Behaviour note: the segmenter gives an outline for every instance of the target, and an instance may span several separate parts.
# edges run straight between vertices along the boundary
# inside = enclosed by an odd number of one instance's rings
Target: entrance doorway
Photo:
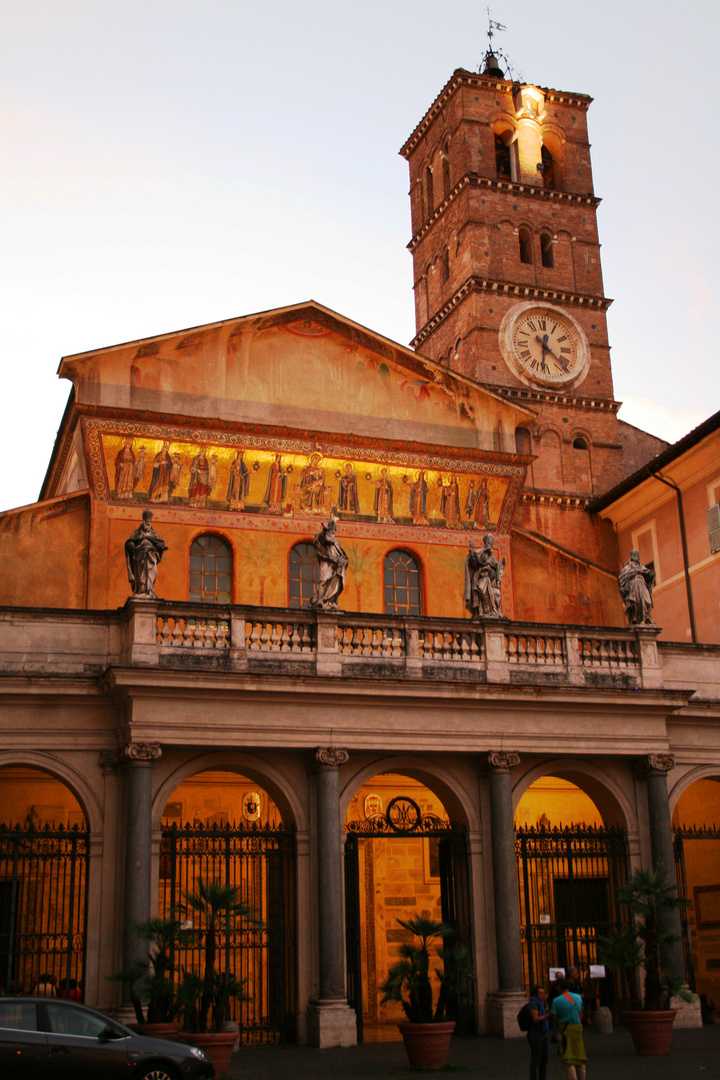
[[[680,909],[687,981],[691,989],[720,1005],[720,779],[706,778],[691,784],[680,796],[673,815],[673,827],[677,876],[680,896],[688,901],[687,908]]]
[[[207,771],[188,779],[172,794],[163,814],[160,858],[159,909],[161,916],[184,911],[185,894],[193,892],[199,878],[239,887],[240,899],[252,910],[254,919],[236,917],[218,934],[218,968],[244,981],[245,1000],[231,1000],[230,1016],[238,1025],[242,1045],[281,1043],[295,1038],[296,993],[295,872],[295,831],[283,821],[274,800],[255,781],[235,773]],[[192,922],[193,941],[173,956],[175,972],[201,970],[206,931],[201,915],[185,913]]]
[[[615,899],[619,888],[627,881],[627,846],[625,830],[619,825],[605,825],[596,804],[575,783],[560,777],[546,776],[532,784],[522,796],[515,815],[517,865],[524,980],[528,989],[535,983],[547,984],[550,969],[576,966],[581,970],[587,1003],[615,1007],[619,998],[617,978],[610,972],[598,980],[590,979],[590,965],[598,965],[598,939],[622,927]]]
[[[39,770],[18,767],[0,770],[0,942],[0,992],[30,994],[41,975],[49,975],[59,994],[80,998],[84,976],[87,872],[89,836],[82,808],[70,789],[55,777]]]
[[[451,821],[439,797],[421,782],[400,774],[383,774],[375,777],[358,791],[346,814],[345,874],[347,982],[349,1005],[356,1010],[359,1042],[400,1038],[396,1024],[405,1017],[397,1003],[381,1004],[380,987],[391,964],[399,957],[400,944],[407,934],[398,922],[421,914],[453,926],[456,941],[471,950],[471,925],[466,832],[460,825]],[[473,983],[467,983],[464,999],[451,1003],[451,1018],[456,1020],[459,1033],[473,1030],[474,1017]]]

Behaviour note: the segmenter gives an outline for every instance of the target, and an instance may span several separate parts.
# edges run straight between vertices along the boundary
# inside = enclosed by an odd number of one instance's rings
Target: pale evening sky
[[[368,0],[364,3],[194,0],[2,0],[0,29],[1,165],[0,343],[5,401],[4,445],[12,450],[0,477],[0,510],[36,500],[70,386],[55,377],[60,356],[311,299],[406,345],[414,332],[407,165],[396,152],[456,67],[478,70],[486,47],[486,8],[457,0]],[[589,123],[606,295],[616,299],[608,314],[615,384],[623,418],[673,441],[720,407],[717,331],[720,267],[714,183],[720,172],[720,147],[714,118],[720,5],[710,0],[675,2],[559,0],[495,0],[491,14],[508,28],[495,38],[526,82],[593,95]]]

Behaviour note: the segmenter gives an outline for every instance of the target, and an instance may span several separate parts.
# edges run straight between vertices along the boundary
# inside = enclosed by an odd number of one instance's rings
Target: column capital
[[[136,742],[129,742],[122,749],[121,754],[122,760],[131,764],[151,764],[161,757],[162,751],[160,745],[156,743]]]
[[[501,772],[508,772],[520,763],[520,755],[512,751],[508,752],[504,751],[490,751],[487,756],[487,767],[491,770]]]
[[[349,760],[349,753],[347,749],[330,746],[331,747],[318,747],[315,752],[315,761],[318,766],[328,768],[336,768],[345,763]]]
[[[659,753],[654,754],[649,754],[635,759],[634,766],[636,773],[640,776],[646,777],[652,775],[666,775],[675,767],[675,761],[673,756],[669,754]]]

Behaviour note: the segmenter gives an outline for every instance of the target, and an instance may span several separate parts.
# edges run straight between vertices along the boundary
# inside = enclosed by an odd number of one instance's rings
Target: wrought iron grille
[[[6,992],[30,993],[42,974],[53,976],[60,992],[60,983],[70,989],[73,979],[79,988],[84,977],[86,906],[86,884],[89,834],[77,827],[49,826],[43,828],[1,825],[0,830],[0,988]]]
[[[360,905],[359,845],[371,844],[373,839],[429,839],[437,843],[442,919],[455,929],[455,940],[472,951],[470,901],[466,836],[461,826],[432,814],[423,814],[416,801],[407,796],[397,796],[389,801],[385,813],[346,823],[345,872],[347,993],[350,1007],[356,1009],[358,1041],[363,1042],[363,1009],[362,944]],[[474,1026],[474,983],[469,980],[464,988],[465,996],[460,1003],[452,1002],[447,1013],[456,1020],[458,1032],[470,1033]]]
[[[627,880],[626,834],[622,828],[575,826],[545,830],[532,827],[516,829],[516,848],[524,979],[528,990],[535,982],[546,983],[550,967],[579,966],[587,976],[589,965],[598,963],[597,939],[623,927],[616,901],[617,891]],[[600,1004],[613,1007],[619,999],[620,986],[609,971],[607,977],[598,981],[597,996]],[[586,988],[591,999],[596,992],[593,985]]]
[[[169,825],[161,831],[159,906],[161,915],[184,912],[184,894],[192,892],[198,878],[239,887],[240,896],[254,914],[260,925],[246,918],[236,918],[219,932],[217,947],[217,968],[244,981],[247,1000],[232,1000],[229,1018],[238,1023],[242,1045],[276,1044],[294,1039],[296,1006],[295,857],[294,833],[284,828],[241,824],[198,827]],[[186,912],[187,919],[194,921],[191,945],[178,950],[173,958],[176,976],[183,970],[202,970],[205,928],[197,912]]]
[[[699,921],[699,913],[694,910],[694,899],[693,890],[689,887],[686,865],[686,845],[720,840],[720,827],[715,824],[709,826],[705,824],[701,826],[680,825],[673,830],[675,861],[679,897],[688,903],[680,909],[680,917],[686,976],[689,988],[695,993],[696,989],[695,966],[692,938],[693,934],[692,917],[694,918],[696,928]],[[709,858],[706,865],[711,865]]]

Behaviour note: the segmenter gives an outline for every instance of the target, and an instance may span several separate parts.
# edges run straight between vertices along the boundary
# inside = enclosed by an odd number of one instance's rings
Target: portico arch
[[[5,769],[22,769],[35,770],[52,778],[68,790],[82,812],[87,826],[90,832],[97,833],[102,830],[103,820],[102,807],[96,790],[91,787],[85,775],[59,756],[24,749],[21,753],[13,751],[0,752],[0,782]],[[0,812],[0,821],[4,818]]]

